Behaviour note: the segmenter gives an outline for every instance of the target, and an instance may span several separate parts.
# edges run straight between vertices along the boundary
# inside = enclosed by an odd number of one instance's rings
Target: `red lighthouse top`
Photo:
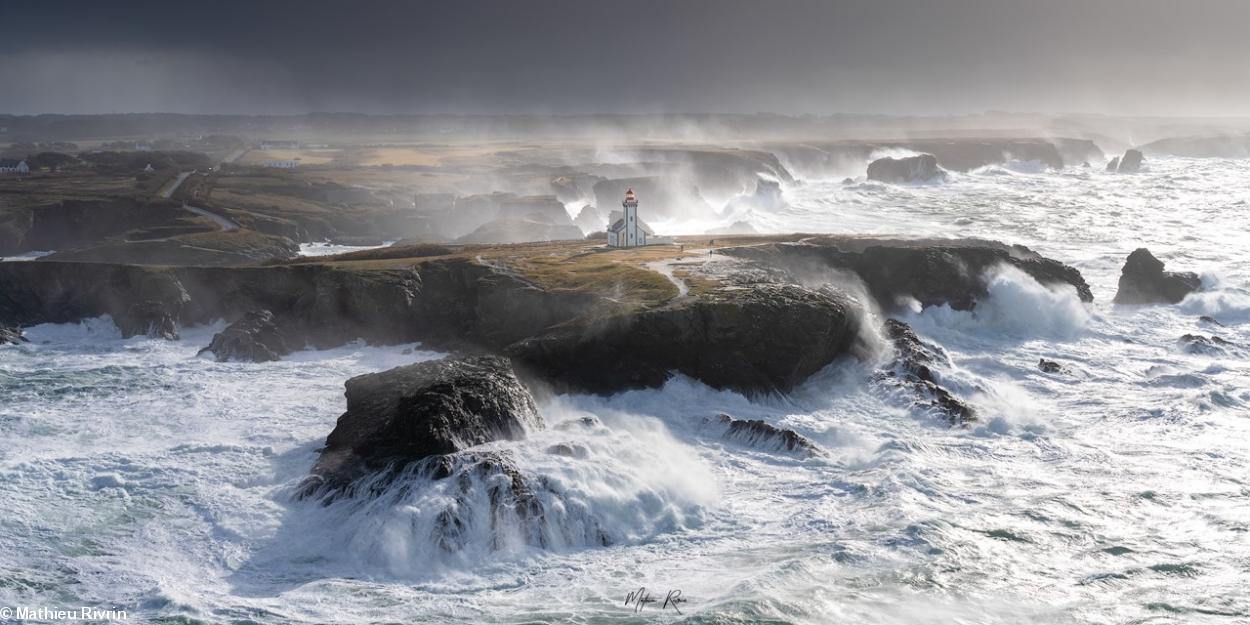
[[[629,188],[625,195],[625,201],[630,202],[635,201],[635,195],[632,189],[633,188]]]

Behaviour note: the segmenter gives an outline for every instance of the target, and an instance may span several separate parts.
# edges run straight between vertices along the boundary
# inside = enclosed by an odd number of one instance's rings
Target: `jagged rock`
[[[248,313],[214,336],[209,345],[198,353],[211,352],[219,362],[232,361],[258,362],[275,361],[295,350],[295,346],[270,311],[262,310]]]
[[[1214,325],[1220,327],[1224,327],[1224,324],[1219,321],[1213,317],[1205,315],[1199,317],[1200,322],[1209,324]]]
[[[1201,335],[1186,334],[1178,339],[1178,343],[1184,351],[1191,354],[1200,355],[1216,356],[1225,354],[1228,348],[1235,348],[1236,344],[1217,336],[1206,337]]]
[[[1112,158],[1108,163],[1106,167],[1106,171],[1114,173],[1118,170],[1120,163],[1120,157],[1117,156]]]
[[[792,452],[803,457],[811,457],[822,455],[822,450],[809,439],[789,429],[779,428],[761,420],[746,420],[736,419],[727,414],[721,413],[714,417],[703,419],[704,428],[716,428],[722,438],[761,450],[770,451]]]
[[[1038,363],[1038,367],[1042,372],[1054,374],[1055,373],[1061,373],[1063,369],[1061,365],[1057,362],[1048,360],[1041,358]]]
[[[614,542],[598,520],[579,502],[572,501],[543,478],[532,478],[524,474],[505,453],[467,452],[426,458],[416,469],[433,480],[451,480],[444,494],[452,500],[437,516],[432,537],[443,552],[454,553],[473,543],[473,534],[485,529],[489,534],[491,551],[503,551],[516,546],[513,542],[544,549],[567,544],[607,546]],[[483,490],[485,495],[485,515],[479,513]],[[490,523],[488,528],[473,527],[484,518]],[[547,506],[544,501],[557,501],[557,506]]]
[[[944,387],[933,369],[935,365],[950,366],[950,360],[943,350],[920,339],[909,325],[896,319],[887,319],[884,328],[896,351],[896,358],[890,369],[885,372],[884,377],[900,381],[928,400],[927,404],[943,416],[953,425],[963,424],[975,420],[975,411],[971,406],[954,395]]]
[[[851,271],[859,277],[882,309],[893,310],[905,299],[916,299],[923,307],[946,305],[959,310],[971,310],[987,293],[984,274],[998,265],[1010,265],[1026,273],[1043,285],[1067,284],[1073,287],[1082,301],[1093,301],[1092,291],[1077,269],[1039,255],[1026,248],[985,241],[918,241],[812,237],[800,243],[775,243],[717,250],[720,254],[751,260],[765,269],[786,271],[785,279],[799,281],[824,274],[826,280],[829,269]]]
[[[29,340],[25,337],[21,328],[17,327],[6,327],[0,326],[0,345],[9,344],[16,344],[22,342],[29,342]]]
[[[347,410],[339,419],[313,469],[314,475],[331,484],[344,484],[367,470],[377,471],[390,466],[402,466],[435,455],[448,454],[491,441],[522,439],[528,430],[541,427],[543,423],[530,392],[518,381],[508,360],[493,355],[461,359],[447,359],[425,362],[352,378],[346,382]]]
[[[1164,263],[1156,258],[1145,248],[1139,248],[1129,255],[1122,270],[1114,303],[1121,304],[1179,303],[1187,294],[1201,289],[1201,281],[1197,274],[1190,272],[1164,272]]]
[[[1128,149],[1118,163],[1117,172],[1122,173],[1135,173],[1139,172],[1143,163],[1143,155],[1141,151],[1134,149]]]
[[[867,179],[890,183],[908,183],[944,181],[948,174],[938,166],[936,157],[930,154],[921,154],[916,156],[900,158],[893,158],[887,157],[878,159],[869,164],[867,171]]]
[[[328,486],[317,476],[306,481],[300,493],[301,498],[314,498],[326,504],[348,498],[362,503],[376,502],[375,507],[394,509],[412,506],[416,500],[433,515],[429,533],[414,538],[430,541],[443,553],[454,554],[471,545],[485,545],[493,552],[511,552],[524,547],[547,549],[571,546],[608,546],[615,542],[583,502],[571,498],[544,475],[528,475],[518,467],[510,454],[499,451],[466,451],[452,454],[430,456],[404,466],[395,466],[353,482]]]
[[[841,291],[830,288],[815,290],[788,284],[757,284],[741,287],[725,287],[695,298],[687,298],[661,308],[583,319],[514,345],[507,351],[531,372],[570,390],[604,393],[662,385],[673,372],[683,373],[713,387],[753,394],[790,390],[841,355],[849,353],[857,339],[862,305]]]
[[[132,304],[128,307],[125,313],[114,320],[123,337],[128,338],[141,335],[170,340],[178,340],[177,312],[171,312],[166,304],[160,301],[152,300],[146,300]]]

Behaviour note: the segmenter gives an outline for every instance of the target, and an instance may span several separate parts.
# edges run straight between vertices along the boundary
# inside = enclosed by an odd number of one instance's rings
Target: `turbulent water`
[[[991,295],[974,314],[933,308],[907,316],[920,335],[946,349],[955,365],[943,375],[979,409],[980,422],[960,429],[910,405],[912,398],[875,382],[871,363],[838,362],[788,398],[753,402],[679,378],[662,389],[602,397],[562,396],[540,407],[550,427],[525,442],[498,444],[526,474],[544,476],[555,544],[541,551],[504,528],[466,535],[463,549],[448,557],[430,540],[429,517],[452,501],[444,479],[366,502],[342,500],[326,506],[292,497],[343,407],[346,377],[439,356],[414,346],[347,346],[263,364],[217,363],[193,356],[217,328],[189,328],[180,342],[121,338],[108,320],[29,329],[30,344],[0,348],[0,605],[121,608],[136,622],[345,623],[625,623],[658,620],[691,623],[1233,623],[1250,621],[1250,323],[1250,161],[1155,159],[1141,175],[1115,175],[1089,169],[986,168],[937,185],[901,186],[810,180],[785,189],[786,205],[745,215],[759,230],[983,237],[1023,244],[1080,268],[1096,294],[1091,306],[1006,269],[987,276]],[[1176,306],[1118,307],[1109,304],[1124,257],[1144,245],[1174,268],[1200,270],[1208,289]],[[829,452],[809,459],[721,440],[699,424],[719,411],[795,429]],[[1187,332],[1219,336],[1238,345],[1218,353],[1188,353],[1176,341]],[[644,586],[659,600],[637,613],[623,605],[627,593]],[[661,605],[670,590],[681,590],[681,615]],[[576,449],[579,459],[547,453],[553,443]],[[1065,367],[1058,375],[1037,370],[1042,357]],[[470,516],[486,503],[461,501]]]

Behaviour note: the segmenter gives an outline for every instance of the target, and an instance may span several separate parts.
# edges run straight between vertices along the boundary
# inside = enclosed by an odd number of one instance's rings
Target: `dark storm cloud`
[[[1016,1],[1004,0],[884,0],[848,2],[641,1],[277,2],[60,2],[44,0],[6,8],[0,24],[0,112],[78,111],[281,112],[348,110],[371,112],[457,112],[723,111],[944,113],[994,109],[1171,114],[1241,114],[1250,86],[1244,61],[1250,53],[1250,39],[1242,35],[1250,4],[1232,0],[1201,0],[1184,4],[1154,0]]]

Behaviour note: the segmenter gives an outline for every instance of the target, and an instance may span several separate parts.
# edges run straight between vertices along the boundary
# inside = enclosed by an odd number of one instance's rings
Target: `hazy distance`
[[[383,113],[479,113],[722,112],[948,114],[996,110],[1174,116],[1242,116],[1250,93],[1250,39],[1244,36],[1250,4],[1234,0],[1198,0],[1182,4],[1163,0],[916,0],[755,2],[706,0],[606,2],[567,1],[363,2],[257,2],[232,0],[211,3],[46,1],[18,3],[0,21],[0,114],[144,112],[215,113],[298,113],[316,111]]]

